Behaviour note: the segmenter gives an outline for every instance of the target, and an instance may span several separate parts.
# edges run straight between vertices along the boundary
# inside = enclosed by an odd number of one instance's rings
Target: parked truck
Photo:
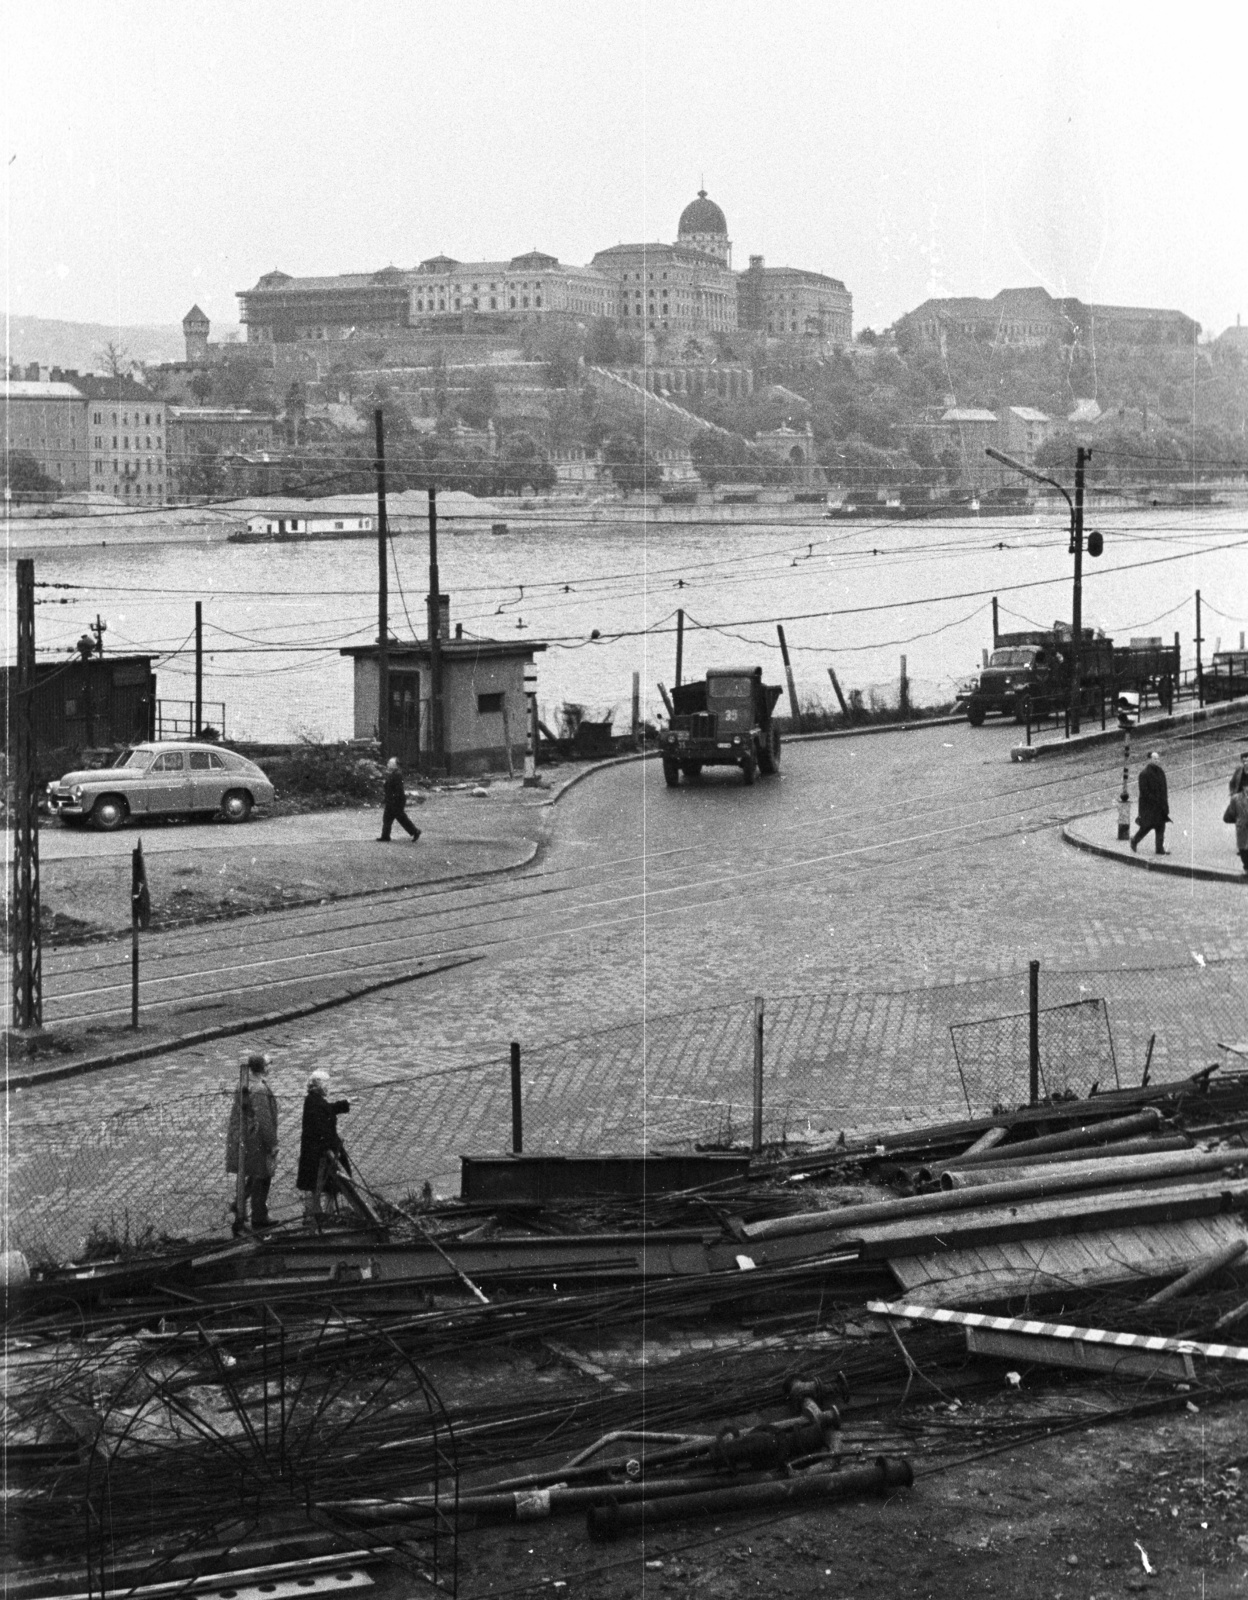
[[[1019,720],[1044,716],[1070,704],[1072,664],[1070,628],[1000,634],[987,663],[965,697],[967,717],[972,726],[979,727],[991,711]],[[1165,645],[1158,639],[1134,640],[1126,646],[1115,646],[1112,640],[1087,628],[1081,638],[1080,657],[1081,699],[1085,710],[1092,710],[1104,696],[1112,702],[1120,692],[1154,693],[1163,704],[1169,704],[1179,680],[1178,645]]]
[[[753,784],[757,773],[775,774],[780,760],[780,735],[772,714],[782,688],[762,683],[762,667],[727,667],[709,669],[704,680],[677,685],[672,692],[672,713],[669,726],[659,737],[664,779],[669,787],[677,786],[681,774],[693,781],[707,765],[738,765],[746,785]]]

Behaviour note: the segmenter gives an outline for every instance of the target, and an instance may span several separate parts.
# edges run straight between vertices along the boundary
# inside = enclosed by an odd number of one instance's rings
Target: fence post
[[[236,1151],[237,1165],[234,1234],[240,1233],[246,1225],[246,1140],[247,1122],[250,1104],[249,1095],[249,1069],[246,1060],[241,1062],[238,1093],[239,1121]]]
[[[521,1084],[520,1069],[520,1043],[512,1040],[510,1047],[511,1100],[512,1122],[512,1154],[521,1154],[523,1149]]]
[[[1029,1101],[1033,1106],[1039,1102],[1039,1075],[1040,1059],[1039,1036],[1039,960],[1031,960],[1029,968]]]
[[[631,698],[631,730],[632,746],[635,751],[641,748],[640,682],[640,673],[634,669],[632,675]]]
[[[763,1047],[764,999],[759,995],[754,1002],[753,1033],[753,1124],[751,1149],[753,1154],[761,1154],[762,1146],[763,1103]]]

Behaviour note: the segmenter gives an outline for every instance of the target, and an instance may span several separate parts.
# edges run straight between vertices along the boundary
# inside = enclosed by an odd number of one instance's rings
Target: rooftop
[[[5,378],[0,392],[0,396],[6,399],[81,400],[84,396],[80,388],[68,382],[20,381]]]

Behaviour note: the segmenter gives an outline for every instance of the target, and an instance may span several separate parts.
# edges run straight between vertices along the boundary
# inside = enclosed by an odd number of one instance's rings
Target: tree
[[[740,434],[728,436],[714,429],[706,429],[698,432],[690,442],[690,453],[695,468],[707,489],[713,489],[720,484],[738,483],[744,481],[756,481],[767,465],[760,459],[758,451]]]
[[[501,454],[494,463],[493,492],[497,494],[520,493],[527,487],[538,493],[545,492],[554,486],[556,475],[554,468],[531,435],[521,432],[508,439]]]
[[[466,394],[457,407],[460,417],[471,427],[481,429],[497,414],[497,392],[494,377],[488,368],[477,368],[474,372]]]
[[[225,484],[225,473],[218,449],[213,444],[200,447],[190,461],[184,464],[179,475],[181,493],[188,499],[211,498],[222,494]]]
[[[23,451],[12,451],[5,458],[4,486],[6,495],[16,501],[48,499],[60,489],[59,483],[45,472],[33,455]]]
[[[606,318],[599,318],[591,322],[587,334],[584,354],[587,363],[598,366],[610,366],[620,362],[620,334],[615,322]]]
[[[649,453],[639,441],[627,435],[614,435],[605,440],[603,446],[604,463],[617,487],[624,493],[657,485],[661,477],[661,471]]]
[[[199,405],[203,406],[213,390],[213,381],[212,376],[207,370],[199,369],[192,374],[188,384],[193,396]]]
[[[129,377],[134,364],[128,348],[119,342],[110,340],[101,350],[96,352],[94,359],[107,375],[114,378]]]

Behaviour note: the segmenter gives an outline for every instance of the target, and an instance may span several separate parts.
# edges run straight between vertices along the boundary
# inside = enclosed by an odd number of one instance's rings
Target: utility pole
[[[193,737],[199,737],[203,729],[203,645],[202,622],[202,601],[195,601],[195,692]]]
[[[388,599],[388,535],[384,441],[384,418],[382,408],[376,407],[375,413],[376,469],[378,516],[378,732],[380,758],[383,763],[389,758],[389,710]]]
[[[682,683],[684,631],[684,608],[678,608],[677,612],[676,651],[674,686],[678,689]]]
[[[17,562],[17,620],[15,690],[10,708],[12,740],[14,813],[13,823],[12,1026],[20,1031],[42,1028],[42,1005],[38,815],[37,753],[34,719],[35,664],[34,561],[25,557]]]
[[[430,652],[430,699],[431,769],[439,775],[445,771],[445,735],[443,713],[442,661],[440,631],[440,585],[437,548],[437,530],[436,485],[431,482],[428,489],[429,561],[428,629]]]
[[[97,616],[90,629],[94,634],[97,654],[102,658],[103,654],[103,635],[107,630],[107,623],[103,621],[97,611]]]
[[[1082,565],[1084,545],[1083,529],[1085,466],[1091,452],[1080,445],[1077,449],[1071,539],[1071,548],[1074,558],[1074,571],[1072,615],[1070,728],[1072,733],[1079,733],[1080,727],[1082,618]]]
[[[993,650],[997,650],[999,635],[999,616],[998,597],[994,595],[992,598],[992,628]]]
[[[1196,660],[1196,681],[1198,704],[1203,707],[1204,701],[1202,650],[1203,639],[1202,628],[1202,614],[1201,593],[1198,588],[1195,595],[1195,608],[1196,630],[1195,634]]]

